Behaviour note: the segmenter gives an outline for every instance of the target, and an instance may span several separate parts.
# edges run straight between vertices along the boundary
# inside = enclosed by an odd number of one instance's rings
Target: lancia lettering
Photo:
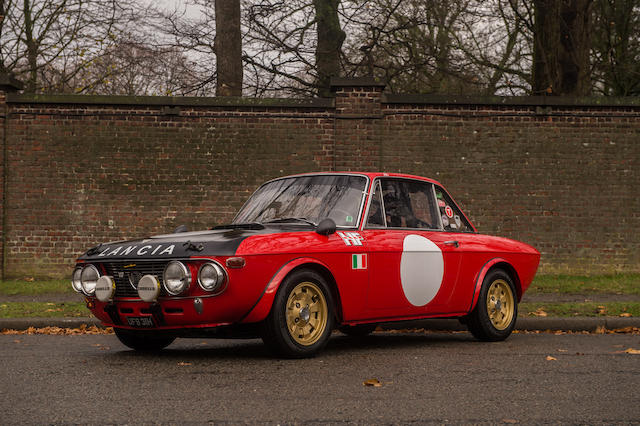
[[[115,248],[108,248],[98,254],[98,257],[106,257],[127,256],[131,255],[142,256],[148,255],[153,256],[172,255],[175,248],[175,244],[165,246],[165,245],[160,244],[158,245],[145,245],[139,248],[137,245],[129,246],[119,246]]]

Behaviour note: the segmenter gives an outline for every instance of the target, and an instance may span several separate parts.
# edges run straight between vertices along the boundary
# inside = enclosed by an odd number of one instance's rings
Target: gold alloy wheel
[[[287,328],[292,338],[299,344],[306,346],[312,345],[320,339],[324,332],[328,322],[328,308],[326,300],[323,293],[317,285],[311,282],[302,282],[295,287],[291,292],[287,300],[286,307],[286,316]]]
[[[511,287],[505,280],[497,279],[490,285],[487,295],[487,312],[492,325],[499,330],[503,330],[507,328],[511,322],[513,318],[515,310],[515,301]]]

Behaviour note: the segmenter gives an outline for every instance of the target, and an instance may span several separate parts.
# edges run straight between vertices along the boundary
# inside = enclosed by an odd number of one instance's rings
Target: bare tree
[[[341,28],[338,13],[338,7],[341,0],[313,0],[315,10],[317,34],[317,43],[315,56],[318,79],[317,86],[319,95],[325,97],[331,96],[330,85],[330,78],[339,76],[340,68],[341,48],[346,36],[345,32]]]
[[[199,83],[200,76],[193,73],[194,64],[181,52],[175,49],[161,49],[148,45],[140,40],[130,39],[123,39],[89,64],[62,88],[61,92],[68,92],[88,94],[127,95],[184,95],[183,88],[195,86]],[[47,78],[49,74],[53,74],[52,80],[56,78],[57,70],[53,69],[43,73],[43,78]]]
[[[313,5],[307,0],[291,0],[287,1],[269,0],[243,0],[243,24],[246,29],[243,40],[245,53],[243,57],[246,67],[245,84],[249,93],[255,96],[312,96],[316,93],[317,73],[315,64],[316,36],[314,29],[315,17]]]
[[[240,20],[240,0],[215,0],[215,17],[216,27],[215,50],[217,65],[217,77],[216,96],[242,96],[243,71],[242,60],[242,50]]]
[[[13,0],[4,0],[2,5],[4,18],[0,35],[0,61],[5,70],[13,73],[25,82],[25,92],[44,91],[57,91],[103,52],[114,44],[119,35],[135,17],[132,9],[126,7],[118,0],[105,1],[97,0],[24,0],[20,2]],[[48,73],[49,78],[55,68],[57,76],[56,80],[42,81],[43,73]]]
[[[490,1],[476,0],[468,4],[461,18],[464,26],[454,34],[459,48],[464,52],[464,56],[474,70],[485,94],[519,95],[529,92],[531,87],[531,73],[533,16],[528,6],[528,0],[500,0]]]
[[[560,95],[573,95],[580,96],[589,94],[591,90],[591,67],[590,62],[591,38],[591,16],[593,0],[534,0],[535,13],[534,34],[533,83],[532,89],[535,94],[546,93]]]
[[[439,93],[476,92],[480,90],[480,82],[475,71],[469,67],[470,63],[458,45],[457,34],[463,26],[462,17],[472,0],[458,0],[447,2],[435,0],[373,0],[366,2],[352,2],[350,7],[344,8],[344,18],[348,23],[346,27],[350,36],[347,43],[345,66],[349,75],[375,75],[386,81],[390,90],[396,92]]]
[[[596,0],[594,7],[595,21],[593,27],[593,50],[595,91],[603,95],[624,96],[640,96],[640,0]]]

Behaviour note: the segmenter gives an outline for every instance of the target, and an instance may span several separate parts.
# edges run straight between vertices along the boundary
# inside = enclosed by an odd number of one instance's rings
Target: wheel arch
[[[478,300],[483,281],[487,274],[494,270],[499,269],[504,270],[511,278],[515,287],[516,293],[516,298],[518,303],[520,302],[523,294],[521,281],[515,267],[506,260],[502,258],[493,258],[486,263],[477,275],[476,277],[472,302],[469,312],[472,312],[476,305]]]
[[[240,322],[245,323],[259,322],[265,319],[269,313],[278,290],[283,282],[290,274],[303,269],[310,269],[323,277],[333,294],[336,321],[340,322],[342,318],[342,306],[341,299],[336,280],[327,265],[317,259],[304,257],[291,260],[279,269],[269,282],[260,298],[255,305],[245,316]]]
[[[332,293],[335,311],[336,320],[340,323],[342,320],[342,304],[339,290],[337,284],[333,275],[326,265],[314,262],[302,264],[289,271],[282,281],[291,274],[299,270],[306,269],[312,270],[320,275],[324,278]]]

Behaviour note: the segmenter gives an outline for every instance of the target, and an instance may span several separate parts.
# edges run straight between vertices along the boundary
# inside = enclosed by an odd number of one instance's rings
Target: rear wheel
[[[517,317],[517,307],[515,287],[511,278],[505,271],[497,269],[489,272],[483,281],[478,301],[475,308],[466,320],[468,329],[478,340],[487,341],[498,341],[506,339],[511,333],[515,325]]]
[[[114,332],[121,343],[130,348],[139,351],[145,351],[149,352],[162,350],[169,345],[175,340],[175,337],[161,336],[153,336],[148,333],[114,328]]]
[[[262,326],[262,339],[271,350],[282,356],[293,358],[300,358],[313,356],[327,344],[333,328],[334,320],[334,309],[332,293],[322,276],[312,270],[300,270],[294,272],[285,279],[277,293],[270,313]]]

